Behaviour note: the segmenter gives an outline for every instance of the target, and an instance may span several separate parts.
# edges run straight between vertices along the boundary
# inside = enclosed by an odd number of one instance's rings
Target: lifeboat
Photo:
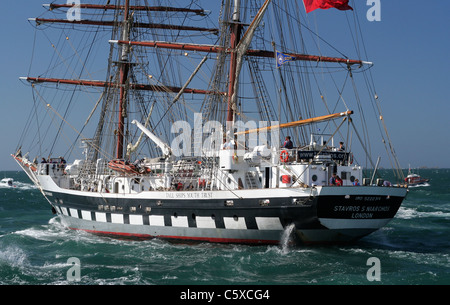
[[[408,174],[406,178],[405,177],[405,182],[406,182],[408,186],[415,186],[424,185],[429,182],[429,179],[424,178],[422,177],[418,174],[414,173],[411,171],[411,167],[409,167]]]
[[[428,180],[430,179],[426,179],[417,174],[410,173],[405,179],[405,182],[409,185],[407,186],[412,186],[423,185],[430,181]]]

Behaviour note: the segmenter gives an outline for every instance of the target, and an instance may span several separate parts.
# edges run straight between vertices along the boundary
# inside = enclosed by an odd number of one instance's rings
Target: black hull
[[[69,228],[112,237],[142,240],[156,238],[187,242],[238,243],[249,244],[277,244],[281,242],[286,229],[291,225],[295,226],[293,230],[296,241],[300,243],[322,243],[353,242],[375,231],[389,222],[395,215],[404,197],[380,196],[360,196],[330,195],[296,198],[295,203],[291,197],[271,198],[269,203],[257,198],[235,199],[231,204],[229,200],[198,200],[194,199],[176,200],[137,199],[119,196],[115,198],[91,197],[88,193],[77,195],[53,192],[45,192],[47,198],[65,225]]]

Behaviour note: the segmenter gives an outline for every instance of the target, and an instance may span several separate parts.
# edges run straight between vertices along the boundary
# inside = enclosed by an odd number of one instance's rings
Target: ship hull
[[[353,242],[385,226],[395,215],[406,193],[406,189],[379,187],[325,187],[234,191],[174,192],[144,192],[137,194],[112,194],[64,190],[57,187],[43,188],[43,193],[65,226],[71,229],[120,238],[141,239],[161,238],[174,241],[255,244],[281,244],[286,229],[293,225],[292,236],[295,242],[308,244],[325,243]]]

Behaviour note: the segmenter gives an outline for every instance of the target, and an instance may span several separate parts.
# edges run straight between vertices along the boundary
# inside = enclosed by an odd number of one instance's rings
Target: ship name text
[[[351,218],[354,219],[362,219],[373,218],[375,212],[389,212],[390,210],[390,206],[365,206],[353,205],[349,206],[335,205],[333,211],[336,212],[352,212],[351,214]]]
[[[212,193],[210,192],[169,192],[167,193],[166,194],[166,198],[173,199],[178,199],[182,198],[189,199],[208,199],[212,198]]]

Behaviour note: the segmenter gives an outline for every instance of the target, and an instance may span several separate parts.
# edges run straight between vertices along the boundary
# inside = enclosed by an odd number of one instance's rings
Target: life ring
[[[285,150],[283,150],[280,154],[280,161],[285,163],[288,162],[289,157],[289,153]]]

